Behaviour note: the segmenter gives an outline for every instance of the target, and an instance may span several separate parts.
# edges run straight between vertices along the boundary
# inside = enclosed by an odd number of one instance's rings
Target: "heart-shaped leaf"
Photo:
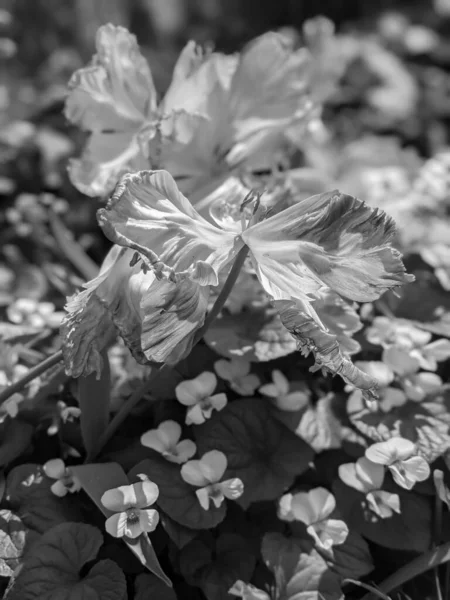
[[[148,600],[153,598],[156,600],[177,600],[177,596],[174,590],[166,585],[157,577],[151,574],[145,573],[137,576],[135,582],[135,593],[134,600]]]
[[[226,514],[226,504],[224,503],[218,508],[213,505],[207,510],[202,508],[196,495],[196,489],[183,480],[180,473],[180,466],[165,460],[156,453],[152,453],[152,456],[139,463],[129,473],[130,479],[137,479],[138,475],[143,474],[159,486],[159,495],[157,503],[161,510],[176,522],[190,529],[209,529],[214,527],[222,521]]]
[[[0,466],[4,466],[13,461],[29,448],[34,431],[33,425],[16,419],[8,419],[3,425],[3,431],[0,446]]]
[[[12,469],[7,477],[5,495],[10,507],[22,520],[25,525],[36,532],[43,533],[55,525],[68,521],[81,521],[82,517],[76,501],[71,495],[59,499],[51,492],[50,487],[53,481],[44,475],[41,465],[31,464],[24,464]]]
[[[256,559],[249,543],[241,536],[234,534],[223,534],[217,539],[214,548],[200,540],[195,540],[186,546],[180,553],[180,570],[189,582],[200,587],[209,600],[229,600],[228,591],[237,580],[250,581],[256,564]]]
[[[280,600],[344,600],[341,588],[341,577],[330,569],[322,556],[313,548],[313,544],[305,540],[293,538],[287,538],[277,533],[269,533],[264,537],[261,552],[265,563],[272,572],[275,578],[276,598]]]
[[[244,493],[239,502],[246,506],[253,502],[276,499],[292,484],[295,478],[306,470],[314,455],[312,448],[272,416],[268,401],[264,399],[249,398],[235,401],[227,406],[204,424],[195,428],[195,432],[198,450],[200,455],[214,449],[222,452],[226,455],[228,462],[226,477],[238,477],[244,482]]]
[[[349,531],[347,538],[343,544],[334,545],[329,551],[318,549],[319,553],[323,556],[331,570],[335,571],[342,579],[352,578],[358,580],[371,572],[374,567],[368,544],[363,537],[354,531]]]
[[[224,313],[215,320],[204,335],[205,343],[219,354],[228,358],[241,357],[252,362],[268,361],[293,353],[297,348],[296,342],[289,332],[283,325],[277,312],[269,306],[259,308],[247,307],[241,312],[233,315]]]
[[[11,577],[19,564],[24,551],[27,532],[20,518],[8,510],[0,510],[0,576],[5,577]]]
[[[338,506],[349,529],[358,532],[364,537],[380,545],[388,548],[407,551],[424,552],[429,548],[431,541],[432,519],[431,498],[398,487],[387,478],[382,489],[399,495],[401,514],[395,513],[390,517],[382,519],[368,508],[364,495],[356,490],[344,484],[341,480],[337,479],[333,484],[333,491]]]
[[[110,560],[103,560],[95,564],[84,577],[80,575],[81,569],[90,561],[94,560],[103,542],[102,535],[98,529],[87,524],[75,523],[65,523],[55,526],[43,535],[26,557],[24,565],[15,582],[11,592],[8,596],[9,600],[44,600],[44,598],[63,598],[67,600],[99,600],[103,598],[110,600],[126,600],[126,581],[123,573],[116,563]]]
[[[450,447],[450,386],[446,386],[440,390],[429,395],[421,403],[409,401],[398,407],[394,407],[388,412],[383,412],[380,408],[373,410],[366,407],[363,401],[355,393],[350,398],[347,405],[347,410],[350,420],[360,432],[376,442],[387,440],[394,436],[406,438],[416,443],[419,451],[428,461],[432,462],[447,451]]]

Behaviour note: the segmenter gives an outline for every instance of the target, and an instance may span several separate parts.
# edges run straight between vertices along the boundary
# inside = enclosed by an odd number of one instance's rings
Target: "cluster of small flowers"
[[[383,348],[381,361],[359,361],[355,363],[359,368],[377,379],[380,386],[380,408],[386,412],[396,406],[401,406],[408,400],[420,403],[428,394],[440,389],[443,384],[441,377],[435,373],[438,367],[438,363],[450,358],[450,340],[442,338],[431,342],[432,334],[416,327],[409,321],[380,316],[374,319],[371,327],[367,329],[366,336],[368,341]],[[359,390],[354,390],[348,402],[357,401],[361,395]]]
[[[4,343],[0,343],[0,392],[26,375],[29,371],[28,367],[23,364],[19,363],[19,354],[17,350],[14,346],[10,346]],[[13,394],[5,401],[1,404],[0,413],[0,423],[3,423],[7,417],[14,418],[18,415],[21,403],[27,398],[35,393],[40,385],[40,379],[36,378],[20,393],[17,392]]]

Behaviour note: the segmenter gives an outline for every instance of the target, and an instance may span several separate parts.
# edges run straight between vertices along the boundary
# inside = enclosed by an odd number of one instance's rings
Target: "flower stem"
[[[19,392],[30,382],[52,367],[63,360],[62,351],[58,351],[34,367],[30,369],[26,375],[14,383],[5,388],[0,394],[0,405],[13,395],[14,393]]]
[[[90,457],[91,460],[96,457],[140,400],[144,394],[150,390],[157,379],[164,371],[175,368],[175,366],[163,365],[128,398],[110,422],[103,435],[97,447],[95,455]],[[206,331],[222,309],[239,275],[248,253],[248,247],[244,246],[238,253],[228,276],[211,310],[207,316],[203,325],[198,331],[193,341],[193,347],[200,341]]]

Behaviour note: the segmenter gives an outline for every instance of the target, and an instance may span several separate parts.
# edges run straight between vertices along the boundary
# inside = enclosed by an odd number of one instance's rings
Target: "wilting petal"
[[[348,383],[362,390],[364,396],[369,400],[376,398],[377,381],[372,377],[359,369],[341,352],[336,336],[328,332],[318,324],[311,314],[307,304],[299,301],[295,303],[291,302],[278,301],[273,303],[278,310],[283,324],[298,342],[298,349],[306,356],[312,352],[316,363],[312,370],[322,369],[335,375],[339,375]]]
[[[389,467],[392,473],[394,479],[397,484],[406,489],[412,489],[415,483],[426,480],[430,475],[430,467],[426,460],[421,456],[414,456],[400,462],[400,464],[394,464]]]
[[[71,182],[83,193],[90,196],[99,196],[112,192],[121,176],[128,172],[138,171],[148,166],[148,160],[143,153],[143,143],[134,131],[128,132],[106,133],[94,133],[89,139],[80,159],[70,159],[68,171]]]
[[[200,468],[202,473],[209,483],[215,483],[220,481],[226,470],[227,466],[227,459],[225,454],[217,450],[211,450],[203,455],[200,461]]]
[[[414,443],[407,439],[399,437],[393,437],[386,441],[373,444],[365,451],[365,457],[374,463],[387,466],[398,460],[404,460],[410,457],[415,453],[416,447]]]
[[[58,458],[59,459],[52,459],[46,462],[43,466],[43,470],[46,476],[53,479],[60,479],[64,476],[66,471],[66,467],[64,461]]]
[[[70,92],[66,102],[65,115],[69,120],[90,131],[123,130],[133,122],[140,122],[146,116],[156,109],[156,94],[148,64],[140,53],[135,36],[122,27],[117,27],[110,24],[100,27],[97,33],[96,40],[97,55],[94,57],[92,65],[75,72],[69,84]]]
[[[182,466],[180,471],[182,479],[189,484],[198,487],[208,486],[209,481],[203,472],[200,465],[200,460],[191,460],[186,463]]]
[[[283,283],[270,264],[274,259],[279,265],[279,273],[283,267],[293,280],[286,276],[284,291],[292,297],[299,297],[299,292],[292,294],[292,286],[297,286],[298,290],[304,290],[314,282],[319,282],[348,299],[363,302],[374,301],[388,289],[414,280],[413,276],[406,274],[399,252],[389,245],[395,233],[394,222],[382,211],[371,209],[363,201],[335,191],[299,203],[247,229],[242,235],[260,269],[270,266],[270,272],[266,270],[266,277],[276,277],[275,282],[280,288]]]
[[[225,498],[232,500],[236,500],[243,494],[244,490],[244,485],[242,481],[238,478],[234,478],[232,479],[226,480],[218,484]]]
[[[175,391],[176,396],[179,402],[187,406],[192,406],[201,400],[210,396],[214,391],[217,385],[217,379],[214,373],[210,372],[204,372],[193,379],[184,381],[176,386]]]
[[[112,536],[118,538],[127,535],[128,521],[128,517],[126,512],[121,512],[111,516],[106,520],[105,524],[105,528],[108,533]]]
[[[141,531],[150,532],[154,531],[158,524],[159,520],[159,514],[157,510],[151,509],[144,509],[139,511],[139,523]]]
[[[177,275],[185,274],[201,285],[219,285],[218,273],[237,253],[244,243],[233,233],[225,232],[210,224],[198,214],[187,199],[181,193],[171,175],[166,171],[142,171],[122,177],[106,208],[98,210],[98,221],[108,238],[120,245],[134,249],[144,255],[157,275],[173,278]]]
[[[228,108],[234,133],[234,147],[227,157],[228,164],[235,165],[248,158],[263,146],[267,146],[268,140],[292,124],[305,118],[312,106],[306,91],[305,79],[308,75],[308,53],[303,49],[292,52],[292,46],[282,34],[270,32],[255,39],[244,48],[232,80]]]

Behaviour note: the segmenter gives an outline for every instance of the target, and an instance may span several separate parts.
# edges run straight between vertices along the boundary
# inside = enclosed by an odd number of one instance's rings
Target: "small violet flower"
[[[307,532],[314,540],[317,546],[326,550],[330,550],[333,545],[338,545],[344,543],[348,535],[349,531],[347,525],[341,520],[328,518],[335,509],[336,505],[335,498],[329,491],[322,487],[318,487],[305,493],[301,492],[294,494],[287,494],[282,497],[279,502],[278,515],[280,519],[287,521],[302,521],[307,527]]]
[[[215,362],[214,364],[214,368],[218,376],[227,381],[231,389],[242,396],[250,396],[253,394],[260,384],[260,380],[258,376],[250,373],[251,363],[245,359],[239,358],[233,358],[230,360],[222,359]]]
[[[186,380],[177,385],[175,392],[177,398],[180,403],[188,407],[185,421],[187,425],[194,424],[201,424],[211,417],[212,412],[214,409],[218,411],[222,410],[227,405],[227,397],[225,393],[221,393],[212,395],[217,385],[217,378],[215,374],[211,372],[205,372],[191,380]]]
[[[259,388],[260,393],[270,398],[275,406],[281,410],[294,412],[303,408],[309,403],[309,395],[306,389],[303,391],[290,391],[290,386],[289,382],[282,372],[278,370],[274,370],[272,373],[272,383],[266,384]]]
[[[393,437],[386,441],[374,444],[366,449],[365,455],[368,460],[378,465],[387,466],[391,472],[394,480],[400,486],[410,491],[416,482],[427,480],[430,474],[430,467],[424,458],[418,455],[416,445],[411,441],[407,439],[399,437]]]
[[[112,536],[117,538],[125,536],[132,538],[137,538],[142,532],[153,532],[159,522],[159,514],[156,510],[147,508],[156,502],[159,494],[159,489],[157,485],[150,481],[146,480],[132,485],[127,485],[106,491],[101,498],[102,505],[107,509],[115,513],[106,520],[105,525],[106,531]]]
[[[168,420],[161,423],[157,429],[149,430],[141,436],[141,444],[158,452],[168,461],[180,464],[185,462],[195,454],[196,450],[196,446],[194,442],[188,439],[180,441],[182,430],[180,425],[176,422],[172,420]]]
[[[46,476],[56,480],[51,486],[51,490],[53,494],[59,497],[64,497],[68,492],[73,493],[80,490],[81,486],[77,479],[73,477],[70,468],[66,467],[64,461],[58,458],[56,459],[52,459],[46,462],[43,466],[43,470]]]
[[[189,484],[200,488],[196,492],[199,502],[203,509],[208,510],[210,505],[210,499],[218,509],[225,499],[235,500],[241,496],[244,490],[242,481],[238,478],[230,479],[220,482],[227,468],[227,458],[221,451],[213,450],[204,454],[200,460],[191,460],[184,464],[181,469],[181,477]]]
[[[369,508],[373,512],[381,518],[388,518],[392,516],[394,512],[400,513],[400,500],[398,495],[380,489],[384,480],[384,466],[374,463],[366,457],[361,457],[354,463],[347,463],[339,466],[339,478],[347,485],[355,489],[364,494]]]

